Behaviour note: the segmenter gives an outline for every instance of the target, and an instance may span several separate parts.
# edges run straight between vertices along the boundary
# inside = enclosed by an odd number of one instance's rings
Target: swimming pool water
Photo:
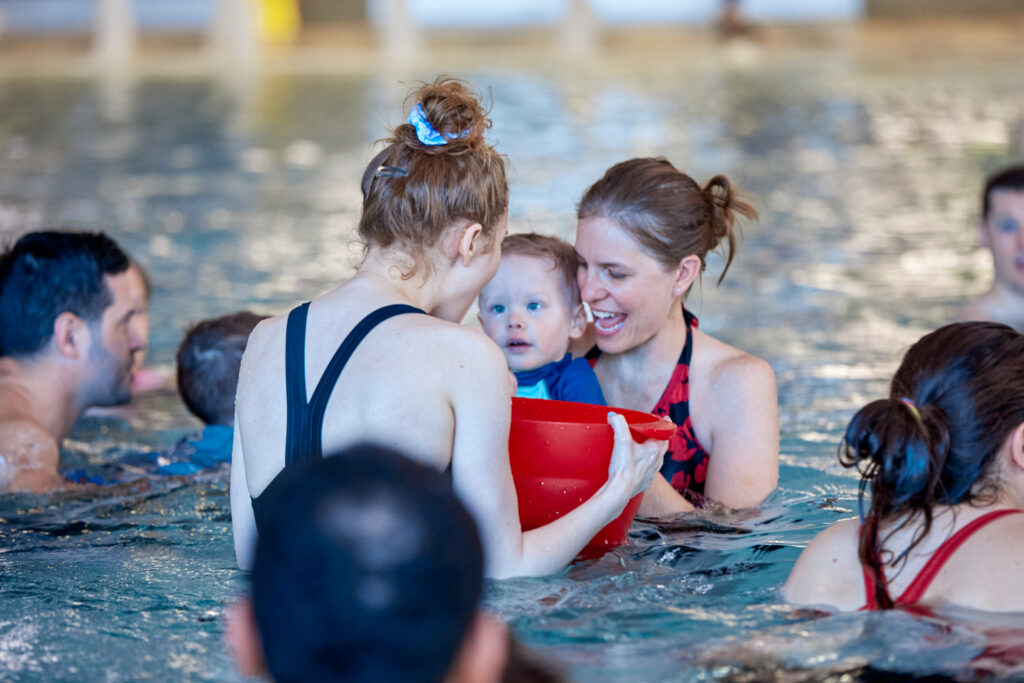
[[[826,524],[856,514],[856,480],[834,460],[839,434],[855,408],[883,393],[902,351],[924,332],[949,320],[956,305],[984,288],[991,268],[973,240],[979,189],[984,173],[1023,155],[1020,59],[942,55],[927,60],[846,49],[811,48],[780,52],[766,47],[755,59],[648,53],[572,66],[452,64],[402,76],[428,78],[445,69],[492,89],[495,140],[512,166],[511,229],[552,232],[572,240],[574,203],[608,165],[632,156],[662,154],[701,180],[721,171],[738,182],[760,211],[722,287],[713,286],[721,265],[715,261],[689,301],[704,329],[771,362],[779,383],[782,441],[780,487],[757,515],[702,514],[665,529],[637,522],[628,546],[550,578],[489,584],[485,604],[509,620],[520,638],[540,653],[564,662],[576,680],[593,681],[870,679],[873,670],[972,675],[969,661],[983,649],[969,614],[951,622],[898,615],[820,615],[783,606],[776,593],[803,545]],[[59,77],[0,79],[0,237],[50,226],[107,229],[150,270],[154,285],[151,362],[169,367],[184,325],[241,307],[276,314],[327,289],[352,272],[358,253],[350,238],[359,207],[358,180],[384,121],[396,122],[405,88],[394,75],[274,73],[226,83],[198,76],[142,76],[128,84]],[[37,680],[235,679],[220,639],[224,604],[243,587],[233,558],[226,477],[215,475],[196,480],[165,478],[110,490],[110,496],[0,497],[0,679]],[[97,464],[127,452],[169,445],[197,425],[170,395],[144,397],[125,418],[91,417],[80,422],[64,454],[69,464]]]

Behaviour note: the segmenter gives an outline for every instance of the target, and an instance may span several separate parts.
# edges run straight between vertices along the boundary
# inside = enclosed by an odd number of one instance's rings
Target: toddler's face
[[[516,254],[503,256],[497,273],[481,292],[479,306],[481,323],[486,334],[499,345],[504,353],[510,369],[516,372],[531,370],[562,358],[568,350],[570,340],[581,335],[585,325],[585,319],[581,305],[570,301],[570,292],[551,260]]]
[[[990,199],[991,205],[987,221],[982,230],[982,241],[992,250],[994,263],[996,281],[1020,293],[1024,293],[1024,192],[1006,189],[999,189],[992,192]]]

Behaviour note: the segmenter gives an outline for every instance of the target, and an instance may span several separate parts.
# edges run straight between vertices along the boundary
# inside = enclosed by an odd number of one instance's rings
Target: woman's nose
[[[578,278],[578,283],[580,288],[581,298],[584,302],[590,303],[600,300],[605,294],[599,282],[586,271],[582,271]]]

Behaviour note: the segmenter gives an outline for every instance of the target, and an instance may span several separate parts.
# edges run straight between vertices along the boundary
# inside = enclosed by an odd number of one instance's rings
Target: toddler
[[[593,371],[585,359],[573,359],[568,351],[571,341],[580,337],[586,329],[586,319],[577,282],[580,259],[573,246],[559,239],[533,233],[508,236],[503,242],[501,263],[497,273],[481,292],[479,300],[479,318],[484,331],[502,350],[518,382],[517,396],[606,405],[603,394]]]

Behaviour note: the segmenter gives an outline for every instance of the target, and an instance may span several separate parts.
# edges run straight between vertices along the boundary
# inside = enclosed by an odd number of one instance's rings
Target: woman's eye
[[[505,312],[505,306],[500,304],[492,305],[490,311],[495,314],[501,314]]]
[[[999,223],[999,231],[1004,234],[1013,234],[1017,232],[1019,226],[1017,222],[1011,218],[1007,218]]]
[[[628,276],[624,273],[622,273],[615,271],[608,270],[609,277],[616,280],[620,280],[625,278]]]
[[[541,304],[538,302],[529,302],[526,307],[528,311],[539,311],[541,308]]]

